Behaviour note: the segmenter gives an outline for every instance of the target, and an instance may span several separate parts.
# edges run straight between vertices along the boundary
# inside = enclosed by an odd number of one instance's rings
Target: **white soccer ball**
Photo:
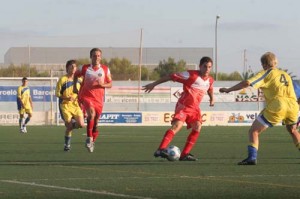
[[[167,159],[170,161],[174,161],[179,160],[181,153],[180,149],[176,146],[172,145],[168,147],[167,150],[168,155]]]

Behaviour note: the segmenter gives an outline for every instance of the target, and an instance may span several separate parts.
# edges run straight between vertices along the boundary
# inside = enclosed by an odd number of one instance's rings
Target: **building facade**
[[[82,59],[89,58],[89,52],[93,47],[33,47],[28,47],[11,47],[6,53],[4,57],[4,66],[27,64],[40,70],[49,70],[49,68],[56,70],[64,70],[66,61],[70,59]],[[160,61],[166,60],[169,58],[174,58],[176,62],[182,59],[185,61],[190,69],[194,69],[199,63],[200,57],[207,56],[213,58],[213,48],[142,48],[142,65],[146,66],[150,69],[154,68],[158,65]],[[103,58],[109,61],[112,58],[126,58],[134,65],[139,65],[139,48],[101,47],[103,54]]]

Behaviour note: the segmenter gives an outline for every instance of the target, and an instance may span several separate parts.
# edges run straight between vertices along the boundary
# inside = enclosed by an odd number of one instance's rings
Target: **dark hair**
[[[26,78],[28,77],[23,77],[22,80],[23,81],[29,80]]]
[[[69,65],[76,64],[76,60],[68,60],[66,63],[66,71],[67,73],[67,69]]]
[[[91,58],[93,53],[97,51],[101,52],[102,55],[102,50],[99,48],[94,48],[90,50],[90,58]]]
[[[206,57],[202,57],[200,61],[200,65],[202,65],[202,64],[210,62],[213,63],[213,61],[210,57],[204,56]]]

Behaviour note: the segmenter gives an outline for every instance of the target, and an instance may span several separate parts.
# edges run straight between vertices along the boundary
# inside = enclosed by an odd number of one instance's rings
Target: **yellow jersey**
[[[297,99],[295,94],[293,85],[291,77],[286,72],[276,68],[271,68],[273,69],[263,70],[261,71],[253,77],[249,79],[248,80],[251,86],[258,89],[259,88],[263,91],[266,102],[268,104],[272,99],[277,98],[288,98],[292,99],[296,101]]]
[[[57,83],[56,88],[56,95],[59,99],[59,103],[65,104],[74,103],[77,105],[79,105],[78,104],[77,100],[73,101],[73,102],[62,98],[67,98],[71,97],[71,96],[76,99],[78,98],[77,94],[73,92],[73,86],[74,84],[73,79],[70,79],[66,76],[68,75],[65,75],[61,77]],[[77,82],[77,87],[79,91],[80,88],[80,84],[81,86],[82,79],[79,78]]]
[[[30,98],[31,100],[30,92],[30,88],[27,86],[19,86],[17,90],[17,100],[18,110],[23,109],[21,108],[27,109],[31,109]],[[23,106],[22,108],[22,104],[23,102]]]
[[[291,77],[284,71],[280,70],[276,68],[270,69],[261,71],[253,77],[247,80],[253,88],[259,88],[263,91],[266,102],[266,107],[261,111],[261,115],[265,118],[268,124],[272,124],[269,126],[273,126],[278,123],[282,122],[287,125],[292,125],[297,123],[299,106],[297,102],[296,96],[293,85]]]

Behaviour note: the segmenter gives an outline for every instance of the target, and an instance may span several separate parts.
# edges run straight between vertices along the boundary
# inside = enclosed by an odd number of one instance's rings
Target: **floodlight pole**
[[[29,44],[28,47],[28,74],[29,72],[28,77],[30,77],[30,73],[31,73],[30,69],[31,61],[31,48]]]
[[[139,112],[140,110],[140,99],[141,83],[141,74],[142,58],[142,45],[143,33],[143,29],[141,29],[140,38],[140,42],[139,57],[139,75],[138,79],[139,77],[138,82],[138,106],[137,108]]]
[[[218,50],[217,49],[218,45],[217,47],[217,31],[218,19],[221,17],[218,15],[216,16],[215,31],[215,79],[217,82],[218,78],[218,74],[217,76],[218,70],[217,55]]]

